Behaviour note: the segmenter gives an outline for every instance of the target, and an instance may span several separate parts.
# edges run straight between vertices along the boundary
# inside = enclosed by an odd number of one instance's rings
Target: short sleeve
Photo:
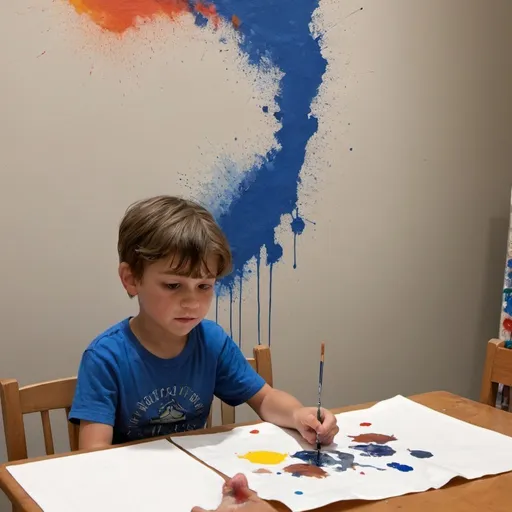
[[[116,375],[111,363],[106,359],[93,350],[89,349],[84,352],[79,369],[75,394],[68,420],[77,424],[82,420],[114,426],[118,399],[118,388]]]
[[[265,381],[252,367],[238,347],[230,337],[226,335],[222,349],[220,353],[217,368],[215,390],[215,395],[222,401],[231,406],[237,406],[246,402],[256,394],[264,386]]]

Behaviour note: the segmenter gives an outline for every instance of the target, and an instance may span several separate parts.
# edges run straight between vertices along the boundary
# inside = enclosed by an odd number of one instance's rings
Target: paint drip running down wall
[[[271,345],[273,274],[273,267],[283,258],[283,247],[275,240],[275,229],[288,217],[290,230],[293,235],[293,268],[297,267],[296,239],[306,229],[306,222],[298,212],[298,188],[301,182],[300,173],[304,163],[307,144],[318,128],[318,121],[311,113],[311,105],[319,90],[327,64],[321,53],[320,38],[312,35],[310,25],[319,0],[262,0],[258,2],[219,0],[211,3],[189,0],[68,0],[78,13],[85,15],[103,29],[120,35],[161,16],[173,21],[184,15],[194,15],[198,27],[210,23],[214,28],[225,22],[237,31],[240,51],[247,57],[251,66],[277,67],[282,77],[274,105],[262,105],[263,114],[274,117],[280,127],[275,134],[276,146],[264,156],[256,155],[258,163],[251,168],[239,169],[237,174],[244,177],[236,186],[214,191],[221,199],[216,202],[223,205],[221,210],[209,205],[229,240],[234,257],[234,272],[218,283],[217,294],[230,302],[230,330],[233,337],[233,302],[238,297],[238,343],[242,344],[242,317],[243,283],[249,276],[248,263],[255,262],[256,268],[258,316],[258,343],[262,343],[262,336],[266,334]],[[261,327],[260,270],[262,264],[269,266],[268,324],[266,330]],[[204,197],[216,189],[215,177]]]

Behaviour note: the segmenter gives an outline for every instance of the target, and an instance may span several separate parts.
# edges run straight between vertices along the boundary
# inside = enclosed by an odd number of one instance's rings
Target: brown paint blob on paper
[[[253,471],[253,473],[260,474],[271,474],[273,473],[269,470],[264,468],[260,468],[260,469]]]
[[[325,478],[329,474],[321,468],[317,466],[308,464],[294,464],[284,468],[284,472],[293,474],[291,476],[302,477]]]
[[[352,438],[354,442],[363,443],[369,443],[384,444],[388,442],[397,440],[396,437],[382,434],[374,433],[364,433],[366,434],[361,434],[357,436],[347,436]]]

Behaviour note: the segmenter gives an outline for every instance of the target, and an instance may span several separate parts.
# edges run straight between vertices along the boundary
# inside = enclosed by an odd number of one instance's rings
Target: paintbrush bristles
[[[321,362],[324,362],[325,348],[325,344],[323,341],[321,344]]]

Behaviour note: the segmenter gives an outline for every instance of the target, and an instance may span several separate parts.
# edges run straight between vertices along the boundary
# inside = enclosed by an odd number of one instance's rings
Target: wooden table
[[[380,512],[403,511],[426,512],[510,512],[512,508],[512,472],[470,481],[459,478],[453,480],[442,489],[407,495],[379,501],[344,501],[315,510],[325,512],[349,511]],[[445,392],[433,392],[409,397],[411,400],[453,417],[512,437],[512,414]],[[0,468],[0,487],[7,495],[13,504],[21,510],[29,512],[41,512],[41,509],[11,475],[6,468],[9,464],[3,464]],[[369,403],[355,406],[340,408],[332,411],[337,413],[366,408],[374,404]],[[233,426],[216,428],[184,434],[189,435],[230,430]],[[31,459],[10,464],[18,464],[55,457],[69,456],[71,453]],[[277,510],[287,512],[287,508],[278,503],[273,503]]]

